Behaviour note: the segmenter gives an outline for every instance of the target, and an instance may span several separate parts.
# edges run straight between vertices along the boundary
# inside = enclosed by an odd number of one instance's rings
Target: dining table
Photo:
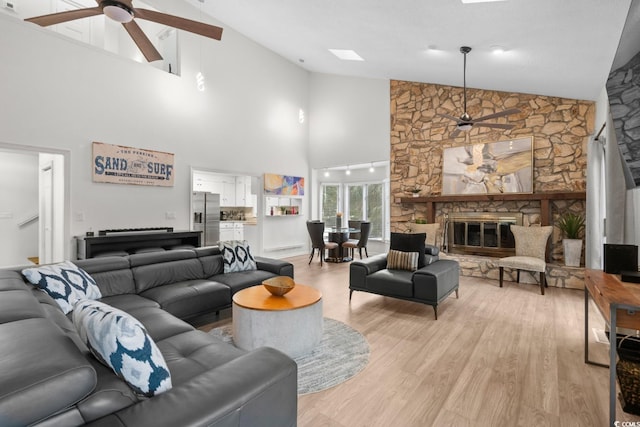
[[[330,262],[348,262],[353,260],[349,255],[349,250],[342,247],[342,243],[346,242],[351,234],[360,232],[359,228],[347,227],[337,227],[333,226],[331,227],[326,227],[325,230],[327,233],[328,241],[334,242],[338,244],[337,248],[329,250],[329,256],[324,260]]]

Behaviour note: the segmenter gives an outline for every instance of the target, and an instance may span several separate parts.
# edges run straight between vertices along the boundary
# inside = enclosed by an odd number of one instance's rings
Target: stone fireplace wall
[[[442,153],[444,148],[471,144],[492,142],[533,135],[534,151],[534,193],[549,192],[584,191],[586,187],[587,145],[589,137],[594,131],[595,104],[589,101],[525,94],[473,89],[467,89],[468,113],[474,118],[512,108],[519,108],[521,113],[489,121],[493,123],[510,123],[516,126],[508,131],[477,127],[453,139],[448,137],[455,128],[454,122],[435,114],[444,113],[457,117],[462,113],[462,88],[402,81],[391,81],[391,151],[390,155],[391,231],[407,231],[408,222],[418,218],[426,218],[426,205],[419,203],[401,203],[399,198],[411,196],[410,190],[416,187],[421,188],[421,196],[440,195],[442,182]],[[524,225],[540,223],[540,202],[493,201],[489,202],[436,203],[436,221],[443,224],[443,215],[448,212],[497,211],[525,212]],[[585,201],[553,201],[553,222],[562,213],[569,210],[586,215]],[[561,233],[556,227],[552,239],[552,260],[562,260]]]

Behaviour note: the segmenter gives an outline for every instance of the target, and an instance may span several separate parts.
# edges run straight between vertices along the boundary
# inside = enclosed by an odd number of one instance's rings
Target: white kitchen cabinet
[[[238,206],[236,202],[236,192],[235,177],[225,177],[222,183],[221,199],[220,206]]]
[[[236,176],[236,200],[237,206],[251,207],[253,206],[252,201],[251,176]]]
[[[236,200],[237,206],[247,206],[247,200],[245,188],[245,182],[247,177],[243,176],[237,176],[236,179],[235,188]]]
[[[234,230],[234,240],[244,240],[244,225],[241,223],[236,223],[233,230]]]
[[[240,240],[244,240],[244,224],[239,222],[227,221],[220,223],[220,241]]]
[[[234,223],[230,222],[221,222],[220,225],[220,235],[219,237],[220,241],[229,241],[234,240]]]

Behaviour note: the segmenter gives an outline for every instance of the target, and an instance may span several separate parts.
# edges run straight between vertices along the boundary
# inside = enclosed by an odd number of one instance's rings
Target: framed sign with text
[[[92,149],[92,174],[94,182],[137,185],[158,186],[164,186],[168,187],[174,185],[174,154],[124,146],[93,142]]]

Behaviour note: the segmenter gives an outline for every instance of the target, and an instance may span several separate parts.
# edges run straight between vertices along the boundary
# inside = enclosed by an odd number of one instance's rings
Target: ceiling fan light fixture
[[[471,130],[472,128],[472,124],[470,123],[461,123],[457,125],[457,129],[461,131],[467,132]]]
[[[117,22],[122,23],[127,23],[133,20],[134,16],[133,11],[124,5],[120,3],[116,2],[110,2],[106,1],[108,2],[103,2],[103,11],[104,15]]]

